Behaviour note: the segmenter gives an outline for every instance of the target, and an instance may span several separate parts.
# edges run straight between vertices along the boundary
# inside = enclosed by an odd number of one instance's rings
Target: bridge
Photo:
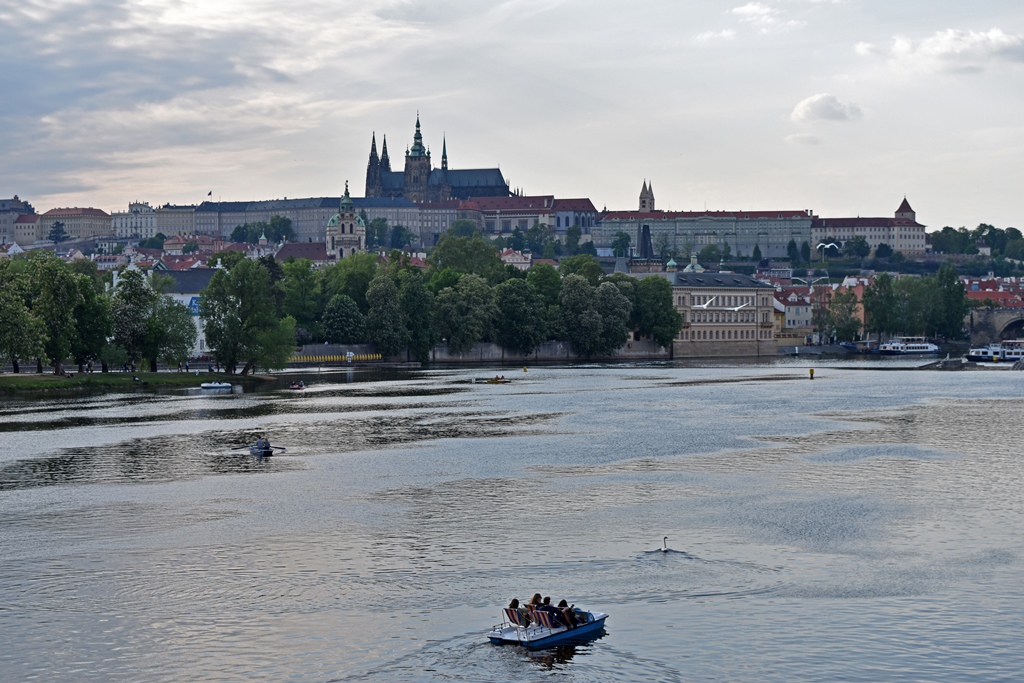
[[[965,318],[965,325],[970,333],[972,344],[987,344],[997,342],[1004,339],[1015,339],[1024,338],[1024,309],[1018,308],[981,308],[970,311]]]

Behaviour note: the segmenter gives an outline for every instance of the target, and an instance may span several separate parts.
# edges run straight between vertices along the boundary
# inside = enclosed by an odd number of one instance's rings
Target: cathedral
[[[366,178],[365,197],[383,197],[404,198],[416,203],[429,203],[474,197],[510,197],[509,185],[498,168],[454,170],[448,167],[446,140],[442,143],[441,167],[437,168],[432,167],[430,150],[423,145],[419,118],[417,114],[413,145],[406,150],[404,170],[392,171],[385,136],[379,158],[374,133],[372,137]]]

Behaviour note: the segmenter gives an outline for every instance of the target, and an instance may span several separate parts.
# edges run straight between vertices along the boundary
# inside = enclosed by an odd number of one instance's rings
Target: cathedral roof
[[[445,181],[452,187],[497,187],[508,186],[499,168],[488,168],[486,169],[449,169],[445,171],[440,169],[433,169],[427,182],[431,185],[442,185]]]
[[[906,212],[913,213],[913,210],[909,204],[909,203],[905,196],[902,202],[896,212],[898,213],[902,213]]]

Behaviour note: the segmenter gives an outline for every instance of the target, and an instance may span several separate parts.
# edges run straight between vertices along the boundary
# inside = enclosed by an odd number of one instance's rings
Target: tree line
[[[257,367],[277,367],[285,362],[295,343],[375,344],[384,357],[408,350],[412,358],[426,363],[435,344],[443,341],[453,353],[464,353],[480,342],[494,342],[513,352],[529,354],[547,340],[567,340],[579,356],[609,355],[625,345],[632,330],[667,347],[681,328],[682,321],[674,306],[670,282],[661,277],[634,278],[621,274],[606,276],[595,257],[585,254],[564,258],[557,269],[549,264],[536,264],[526,273],[501,262],[495,244],[474,231],[468,235],[446,233],[431,252],[426,270],[412,264],[408,255],[393,249],[383,263],[375,253],[356,254],[319,270],[305,259],[279,263],[270,257],[253,261],[236,254],[224,254],[220,269],[201,296],[200,313],[213,354],[228,371],[250,372]]]
[[[20,372],[21,363],[35,360],[36,372],[43,372],[44,366],[52,366],[54,374],[63,374],[66,362],[76,363],[80,372],[96,361],[104,372],[113,367],[146,363],[155,371],[158,362],[173,364],[187,359],[196,341],[196,329],[188,308],[165,295],[174,282],[168,277],[154,274],[151,278],[136,270],[122,271],[116,287],[111,287],[107,278],[98,272],[94,263],[82,260],[66,264],[50,252],[39,250],[0,261],[0,358],[11,363],[15,372]]]
[[[853,341],[862,334],[884,336],[922,336],[934,338],[959,339],[963,337],[965,316],[969,308],[964,287],[952,265],[944,264],[934,276],[894,278],[886,272],[876,276],[871,285],[865,288],[862,299],[858,300],[855,292],[850,290],[833,294],[827,305],[816,309],[814,324],[819,333],[834,337],[839,341]],[[862,310],[865,323],[862,327],[859,314]]]

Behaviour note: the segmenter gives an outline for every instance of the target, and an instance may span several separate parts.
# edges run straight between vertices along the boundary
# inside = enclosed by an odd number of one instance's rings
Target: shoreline
[[[0,373],[0,395],[12,396],[21,395],[47,395],[55,393],[87,392],[93,390],[117,389],[135,391],[149,391],[166,388],[195,388],[202,382],[215,380],[248,385],[279,379],[273,375],[227,375],[223,373],[184,373],[166,372],[139,372],[134,375],[141,381],[134,381],[132,373],[114,372],[74,373],[74,377],[55,375],[51,372],[37,373]]]

